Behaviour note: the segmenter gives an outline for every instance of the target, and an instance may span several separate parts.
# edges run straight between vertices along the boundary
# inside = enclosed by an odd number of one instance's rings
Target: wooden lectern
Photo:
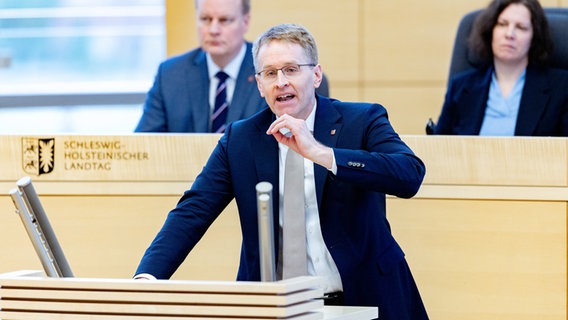
[[[417,195],[411,199],[387,198],[387,210],[394,235],[406,254],[430,317],[441,320],[467,319],[512,320],[544,319],[567,320],[568,139],[539,137],[415,136],[400,136],[426,164],[426,177]],[[54,135],[32,136],[0,136],[0,186],[6,193],[0,197],[0,207],[5,213],[0,215],[0,273],[24,269],[37,269],[41,266],[14,210],[8,192],[23,175],[31,176],[76,277],[86,278],[130,278],[143,253],[162,224],[166,214],[173,207],[200,171],[220,136],[212,134],[133,134],[124,136]],[[232,203],[219,217],[172,278],[176,280],[233,280],[238,267],[241,238],[236,206]],[[38,168],[40,150],[53,151],[54,161]]]
[[[22,271],[0,275],[0,319],[26,320],[30,319],[55,320],[79,320],[84,319],[127,320],[166,319],[170,320],[193,319],[213,320],[218,319],[293,319],[297,320],[320,319],[372,319],[378,317],[377,308],[355,308],[327,309],[323,307],[322,290],[318,288],[319,279],[314,277],[301,277],[274,282],[187,281],[181,280],[147,280],[74,278],[47,278],[38,276],[38,272]]]

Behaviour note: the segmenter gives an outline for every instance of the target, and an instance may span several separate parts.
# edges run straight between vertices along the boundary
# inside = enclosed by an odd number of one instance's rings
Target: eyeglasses
[[[278,69],[274,68],[265,69],[261,71],[256,73],[262,80],[269,81],[275,81],[278,75],[278,71],[282,71],[286,78],[293,78],[301,74],[301,67],[307,66],[315,68],[316,64],[291,64]]]

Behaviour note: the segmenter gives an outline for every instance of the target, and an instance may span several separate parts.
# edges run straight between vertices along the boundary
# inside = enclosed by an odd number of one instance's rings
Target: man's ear
[[[263,87],[262,86],[258,75],[255,75],[255,79],[257,84],[257,87],[261,96],[262,97],[264,98],[265,96],[263,91]]]
[[[314,83],[314,87],[317,88],[321,85],[321,83],[323,80],[323,72],[322,68],[320,64],[318,64],[313,68],[314,76],[315,76]]]

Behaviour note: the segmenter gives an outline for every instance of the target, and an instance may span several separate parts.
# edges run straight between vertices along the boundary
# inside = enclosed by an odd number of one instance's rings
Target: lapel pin
[[[336,129],[332,129],[330,132],[330,133],[332,136],[336,134]]]

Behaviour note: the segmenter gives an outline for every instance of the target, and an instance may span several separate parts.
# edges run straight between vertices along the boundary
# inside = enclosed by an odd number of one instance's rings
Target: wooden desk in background
[[[568,196],[568,140],[563,138],[508,138],[401,136],[427,165],[426,179],[417,196],[412,199],[387,198],[387,210],[393,231],[406,253],[431,318],[444,320],[465,319],[566,319],[567,253],[566,223]],[[114,278],[130,278],[144,251],[185,189],[189,187],[214,147],[219,136],[194,134],[180,135],[150,135],[100,136],[0,136],[0,189],[6,192],[0,199],[0,207],[4,213],[0,215],[0,272],[42,268],[13,208],[8,192],[23,175],[31,176],[60,242],[77,277]],[[214,224],[175,275],[173,279],[214,280],[234,280],[240,247],[240,228],[235,206],[231,204]],[[41,170],[31,162],[40,160],[40,149],[54,152],[53,168],[44,160]]]

